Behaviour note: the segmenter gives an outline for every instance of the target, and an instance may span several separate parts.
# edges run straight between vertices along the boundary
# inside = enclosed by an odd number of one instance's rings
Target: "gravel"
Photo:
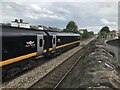
[[[66,52],[51,60],[50,60],[43,64],[35,68],[34,68],[28,72],[27,72],[24,74],[18,77],[17,77],[11,81],[7,82],[2,84],[2,88],[27,88],[29,87],[40,79],[52,70],[63,62],[72,55],[76,52],[82,48],[82,46],[83,46],[88,43],[92,40],[94,39],[92,38],[93,39],[89,39],[85,41],[81,42],[81,45],[70,50]]]
[[[116,90],[120,90],[120,65],[116,60],[115,56],[113,52],[110,48],[106,47],[106,43],[105,45],[104,42],[96,40],[93,40],[95,41],[91,43],[90,47],[88,47],[86,54],[83,59],[81,59],[79,63],[77,65],[70,73],[64,81],[59,88],[77,88],[81,90],[81,89],[86,90]]]
[[[98,40],[97,42],[97,40],[91,44],[91,46],[88,51],[87,55],[84,59],[81,65],[80,66],[81,71],[80,69],[79,79],[80,78],[81,78],[79,82],[80,88],[90,88],[94,89],[95,88],[100,88],[104,87],[105,88],[109,88],[111,90],[120,90],[120,66],[116,60],[114,52],[109,48],[105,46],[107,45],[105,44],[100,40],[100,41]]]

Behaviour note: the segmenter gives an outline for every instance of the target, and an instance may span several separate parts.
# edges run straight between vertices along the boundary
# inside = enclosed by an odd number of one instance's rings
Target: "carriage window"
[[[43,43],[43,41],[44,40],[40,39],[39,44],[40,47],[42,47]]]

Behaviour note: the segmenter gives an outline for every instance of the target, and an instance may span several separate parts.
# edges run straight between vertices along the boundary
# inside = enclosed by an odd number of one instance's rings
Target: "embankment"
[[[87,51],[86,55],[85,55],[83,60],[81,61],[80,70],[80,84],[79,88],[90,88],[90,90],[93,90],[91,89],[96,88],[100,90],[106,89],[109,90],[116,90],[114,89],[119,90],[120,88],[120,65],[117,63],[114,52],[109,48],[105,46],[107,45],[103,42],[105,41],[98,40],[94,40],[91,44]]]

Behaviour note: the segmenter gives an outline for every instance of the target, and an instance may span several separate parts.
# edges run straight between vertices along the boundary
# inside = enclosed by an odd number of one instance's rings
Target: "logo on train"
[[[35,47],[35,42],[33,41],[30,41],[26,42],[25,48],[26,47]]]

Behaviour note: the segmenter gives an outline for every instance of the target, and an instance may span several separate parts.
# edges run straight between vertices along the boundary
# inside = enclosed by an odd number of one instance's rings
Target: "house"
[[[118,37],[117,31],[113,30],[114,31],[109,31],[111,32],[106,33],[103,35],[99,36],[99,38],[105,39],[109,40],[114,39],[117,37]]]
[[[14,27],[26,28],[30,28],[30,27],[29,23],[24,22],[22,21],[24,20],[20,19],[21,20],[15,19],[15,21],[11,21],[11,26]]]

